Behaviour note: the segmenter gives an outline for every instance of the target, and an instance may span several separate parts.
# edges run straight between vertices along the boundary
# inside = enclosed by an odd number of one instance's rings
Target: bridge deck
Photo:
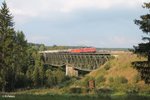
[[[101,65],[102,65],[110,58],[110,54],[98,53],[42,53],[44,57],[45,60],[44,60],[46,64],[55,65],[57,65],[62,66],[67,64],[71,64],[73,65],[75,69],[84,70],[91,71],[97,68]]]

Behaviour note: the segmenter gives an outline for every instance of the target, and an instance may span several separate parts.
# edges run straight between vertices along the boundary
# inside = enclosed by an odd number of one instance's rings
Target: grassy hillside
[[[144,58],[138,58],[137,55],[133,54],[129,52],[123,52],[125,53],[116,54],[118,53],[114,54],[113,55],[117,56],[113,59],[112,59],[104,65],[102,66],[98,69],[93,71],[87,75],[82,79],[75,82],[71,87],[78,87],[87,88],[87,84],[88,80],[92,80],[91,79],[95,80],[95,84],[96,90],[107,89],[105,90],[110,90],[114,92],[131,93],[150,93],[150,87],[144,83],[145,82],[141,80],[140,75],[137,71],[138,70],[134,69],[131,63],[134,61],[136,61],[147,60]]]

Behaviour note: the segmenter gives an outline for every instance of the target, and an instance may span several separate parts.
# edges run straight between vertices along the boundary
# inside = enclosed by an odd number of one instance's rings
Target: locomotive
[[[71,53],[95,53],[96,52],[96,48],[90,47],[86,48],[88,47],[84,48],[80,48],[67,50]]]

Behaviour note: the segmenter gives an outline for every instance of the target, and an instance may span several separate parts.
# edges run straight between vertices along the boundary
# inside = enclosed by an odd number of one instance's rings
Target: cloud
[[[141,13],[145,13],[141,6],[145,2],[150,0],[6,0],[11,12],[14,17],[16,23],[16,27],[24,31],[26,35],[29,42],[43,43],[47,45],[51,45],[55,44],[60,45],[88,45],[100,47],[132,47],[133,44],[138,43],[137,39],[138,35],[133,34],[140,32],[135,30],[139,28],[134,29],[133,26],[134,25],[133,20],[141,15]],[[122,32],[127,34],[119,34]]]
[[[148,1],[146,0],[7,0],[8,5],[12,13],[15,17],[15,21],[20,22],[27,22],[33,19],[34,18],[55,18],[52,16],[56,16],[57,14],[55,13],[70,13],[74,11],[86,9],[99,9],[97,10],[111,9],[111,8],[119,6],[120,7],[124,6],[129,8],[133,8],[140,4],[144,1]]]
[[[132,37],[130,38],[131,37],[121,36],[122,35],[118,36],[109,37],[108,42],[110,46],[113,45],[111,46],[120,47],[133,47],[133,45],[138,45],[136,44],[140,41],[138,40],[137,39]]]
[[[34,35],[32,34],[33,35],[27,36],[28,42],[37,43],[37,42],[40,43],[46,43],[50,38],[47,36],[43,36],[39,34]]]

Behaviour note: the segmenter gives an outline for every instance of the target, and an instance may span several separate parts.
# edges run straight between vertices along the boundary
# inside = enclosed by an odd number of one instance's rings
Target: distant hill
[[[72,49],[79,48],[88,47],[92,47],[90,46],[58,46],[60,45],[47,46],[43,44],[33,43],[28,43],[28,45],[33,47],[37,49],[41,48],[42,46],[42,49],[47,50],[55,50],[59,49],[57,50],[68,49]],[[102,50],[113,51],[127,51],[131,48],[100,48],[94,47],[98,50]]]
[[[54,45],[52,46],[46,46],[47,49],[72,49],[79,48],[88,47],[92,47],[90,46],[60,46]],[[104,50],[117,51],[127,51],[132,48],[101,48],[93,47],[96,48],[98,50]]]
[[[97,48],[97,50],[104,50],[117,51],[130,51],[128,50],[132,48]]]

